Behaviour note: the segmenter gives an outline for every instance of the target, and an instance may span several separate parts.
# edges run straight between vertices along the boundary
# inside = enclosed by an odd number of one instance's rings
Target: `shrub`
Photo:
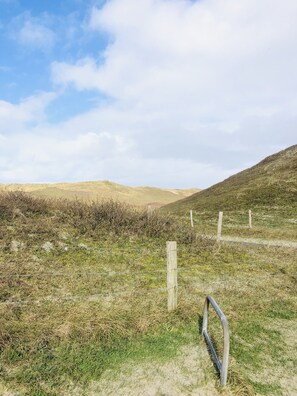
[[[41,198],[37,199],[23,192],[17,191],[12,191],[10,192],[4,192],[0,194],[0,219],[5,220],[10,220],[17,216],[24,217],[27,215],[46,214],[48,213],[49,206],[47,200]]]
[[[78,200],[71,201],[66,199],[54,200],[33,197],[23,192],[10,192],[0,194],[0,218],[9,221],[20,218],[22,222],[28,222],[33,216],[34,220],[34,229],[38,224],[47,231],[49,227],[64,225],[72,227],[81,235],[87,235],[96,239],[104,234],[118,236],[142,236],[156,238],[173,239],[188,243],[195,240],[195,234],[191,228],[184,225],[175,218],[168,214],[157,211],[150,214],[145,210],[133,207],[127,204],[111,200],[100,202],[93,202],[89,204]],[[37,222],[37,217],[41,218]]]

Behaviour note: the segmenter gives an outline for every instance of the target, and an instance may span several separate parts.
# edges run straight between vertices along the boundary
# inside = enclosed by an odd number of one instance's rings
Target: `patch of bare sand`
[[[12,393],[14,392],[8,390],[8,389],[5,385],[1,384],[0,385],[0,395],[3,396],[16,396],[16,393]]]
[[[133,363],[125,364],[118,370],[109,370],[104,373],[99,381],[92,382],[88,389],[81,390],[77,389],[70,395],[80,396],[84,395],[91,396],[165,396],[218,396],[220,393],[216,388],[217,379],[205,345],[190,345],[182,348],[174,359],[167,362],[157,362]],[[231,395],[227,388],[224,392],[224,396]]]

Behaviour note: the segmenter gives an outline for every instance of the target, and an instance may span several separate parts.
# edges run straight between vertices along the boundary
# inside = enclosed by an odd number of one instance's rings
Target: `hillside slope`
[[[297,144],[268,157],[256,165],[237,174],[211,187],[186,198],[166,206],[166,210],[177,212],[183,212],[188,209],[203,210],[244,209],[261,206],[278,207],[297,207]]]
[[[107,181],[91,181],[87,182],[69,183],[47,184],[18,184],[0,185],[0,191],[13,191],[17,190],[29,193],[35,196],[54,198],[80,199],[84,201],[113,199],[122,202],[129,203],[133,205],[142,206],[150,205],[157,207],[176,201],[191,195],[200,190],[196,189],[164,189],[152,187],[130,187]]]

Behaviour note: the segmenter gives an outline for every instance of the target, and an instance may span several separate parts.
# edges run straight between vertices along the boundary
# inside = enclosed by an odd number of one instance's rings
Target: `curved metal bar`
[[[213,357],[218,370],[220,374],[220,381],[222,386],[225,386],[227,381],[228,366],[229,356],[229,338],[230,340],[229,333],[228,322],[226,317],[212,296],[208,295],[206,298],[204,306],[203,318],[202,333]],[[209,304],[211,304],[219,317],[220,318],[223,330],[223,337],[224,339],[222,363],[219,359],[212,342],[209,336],[207,331],[208,323],[208,316]]]

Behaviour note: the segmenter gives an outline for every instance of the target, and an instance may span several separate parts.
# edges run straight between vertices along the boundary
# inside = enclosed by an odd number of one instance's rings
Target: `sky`
[[[148,185],[169,188],[207,187],[258,162],[266,156],[297,143],[297,4],[296,0],[76,0],[0,0],[0,183],[68,182],[94,180],[108,180],[132,186]]]

